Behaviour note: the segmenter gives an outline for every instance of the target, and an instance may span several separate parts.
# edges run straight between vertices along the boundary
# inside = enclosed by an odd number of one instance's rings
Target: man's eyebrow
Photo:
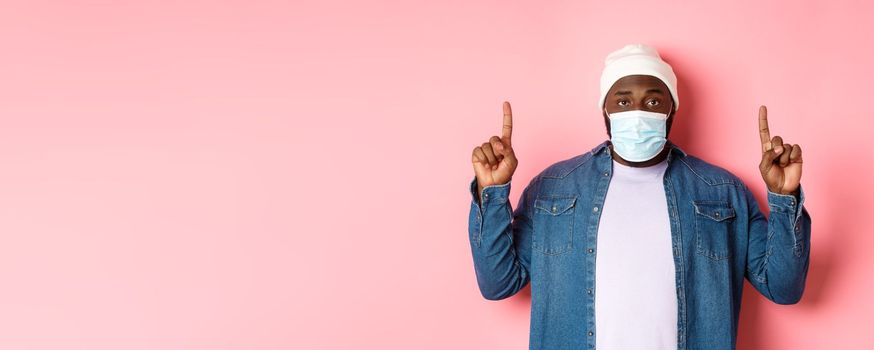
[[[627,90],[623,90],[621,91],[617,91],[613,94],[616,95],[630,95],[631,93],[632,92]]]
[[[662,89],[655,88],[651,88],[647,90],[646,93],[650,93],[665,94],[660,90]]]

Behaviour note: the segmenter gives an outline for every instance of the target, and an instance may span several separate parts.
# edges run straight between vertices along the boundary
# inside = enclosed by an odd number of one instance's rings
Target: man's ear
[[[666,137],[665,135],[666,139],[670,133],[673,120],[674,119],[675,111],[671,111],[666,121]]]
[[[667,120],[666,121],[666,138],[670,133],[670,132],[673,120],[676,113],[676,110],[674,106],[676,106],[672,96],[671,97],[671,107],[669,111]]]

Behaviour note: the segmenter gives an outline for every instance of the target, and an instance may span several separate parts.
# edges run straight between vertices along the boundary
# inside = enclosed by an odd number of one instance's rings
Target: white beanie
[[[603,109],[607,93],[616,81],[626,76],[633,75],[649,75],[658,78],[667,86],[674,100],[673,109],[677,110],[679,103],[676,87],[677,79],[671,66],[661,59],[656,49],[650,46],[639,44],[630,44],[609,54],[605,60],[605,65],[600,80],[600,92],[599,109]]]

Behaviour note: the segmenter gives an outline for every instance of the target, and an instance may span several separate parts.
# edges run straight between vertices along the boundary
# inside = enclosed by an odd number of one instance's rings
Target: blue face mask
[[[633,110],[609,114],[611,139],[614,151],[625,160],[633,162],[640,162],[652,159],[662,151],[666,141],[666,126],[667,114],[638,110]]]

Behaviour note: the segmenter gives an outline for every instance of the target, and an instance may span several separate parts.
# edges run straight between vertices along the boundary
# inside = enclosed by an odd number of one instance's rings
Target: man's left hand
[[[760,171],[769,191],[776,193],[797,195],[797,191],[800,185],[800,180],[802,173],[802,151],[800,145],[787,143],[779,136],[775,136],[771,138],[768,124],[766,107],[764,105],[759,108],[759,120],[760,138],[762,146],[762,159],[759,167]]]

